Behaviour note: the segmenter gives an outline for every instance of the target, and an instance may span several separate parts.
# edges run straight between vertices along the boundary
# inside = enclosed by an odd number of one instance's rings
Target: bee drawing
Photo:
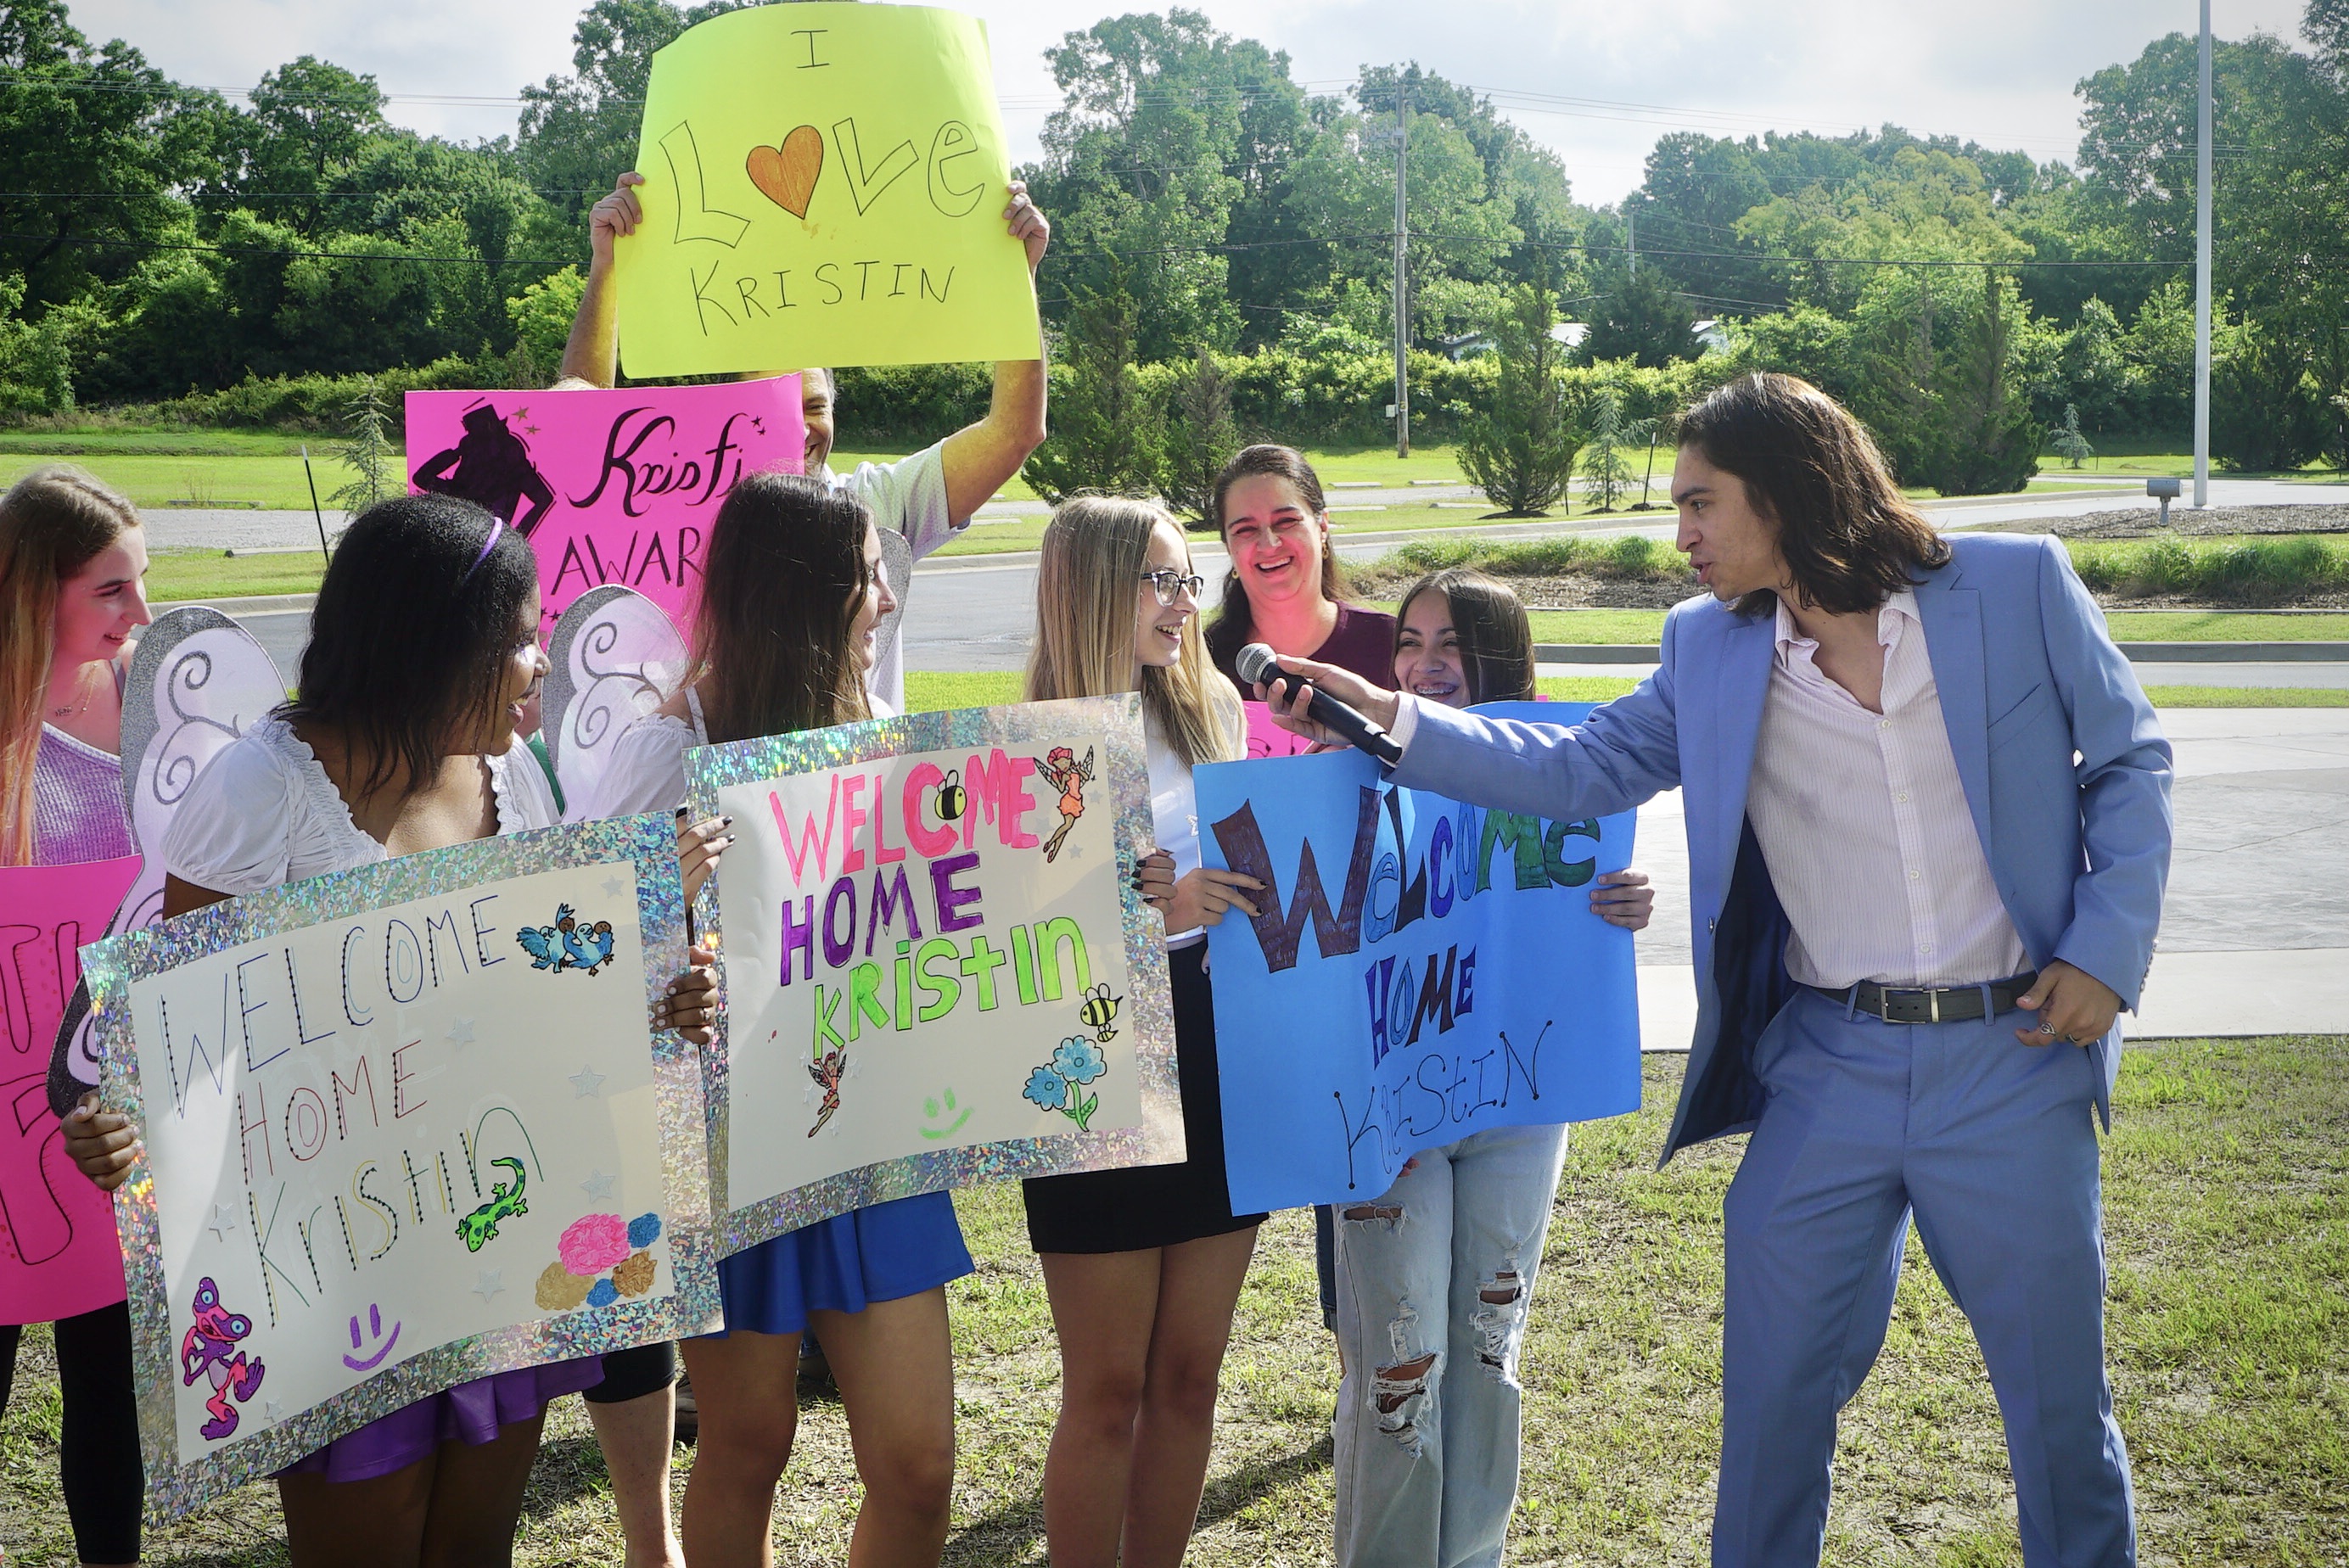
[[[942,823],[950,823],[960,820],[967,808],[967,794],[960,782],[959,770],[948,770],[937,789],[936,799],[936,810]]]
[[[1106,1043],[1114,1037],[1117,1032],[1112,1024],[1123,997],[1112,995],[1109,984],[1105,982],[1081,994],[1085,998],[1080,1012],[1081,1021],[1096,1031],[1096,1038],[1101,1043]]]

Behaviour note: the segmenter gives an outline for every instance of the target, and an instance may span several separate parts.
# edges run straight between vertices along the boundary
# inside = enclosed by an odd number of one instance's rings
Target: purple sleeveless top
[[[103,861],[129,856],[135,852],[121,787],[120,758],[100,750],[45,724],[39,740],[35,770],[34,850],[36,863],[52,865]]]

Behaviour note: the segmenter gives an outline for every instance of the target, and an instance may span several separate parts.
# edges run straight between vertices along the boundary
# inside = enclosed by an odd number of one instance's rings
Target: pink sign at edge
[[[125,1299],[125,1284],[111,1202],[76,1168],[66,1154],[61,1129],[47,1102],[47,1072],[57,1027],[81,974],[78,946],[102,935],[141,863],[135,856],[103,861],[0,870],[0,1324],[42,1323],[94,1310]]]

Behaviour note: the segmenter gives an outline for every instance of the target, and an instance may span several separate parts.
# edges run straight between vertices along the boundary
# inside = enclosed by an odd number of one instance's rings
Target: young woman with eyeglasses
[[[1237,692],[1210,667],[1195,624],[1200,586],[1180,529],[1161,508],[1139,500],[1086,497],[1063,503],[1044,533],[1038,585],[1038,628],[1026,684],[1029,701],[1141,692],[1157,848],[1136,870],[1146,900],[1164,915],[1188,1157],[1185,1163],[1031,1179],[1024,1190],[1030,1236],[1040,1260],[1061,1353],[1061,1404],[1046,1464],[1043,1501],[1049,1555],[1055,1568],[1173,1568],[1183,1560],[1204,1488],[1221,1363],[1261,1214],[1234,1215],[1226,1180],[1212,1004],[1205,962],[1205,928],[1233,908],[1253,916],[1257,879],[1201,865],[1191,768],[1244,755],[1243,727]]]

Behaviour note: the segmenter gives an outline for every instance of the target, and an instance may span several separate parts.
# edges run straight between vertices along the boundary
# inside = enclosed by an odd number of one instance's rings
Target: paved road
[[[905,618],[906,668],[938,670],[1007,670],[1023,667],[1031,628],[1035,573],[1032,553],[996,561],[971,557],[934,558],[920,564]],[[310,513],[162,509],[143,513],[152,543],[160,547],[263,548],[316,545],[316,525]],[[2336,665],[2226,665],[2223,679],[2208,665],[2141,666],[2140,676],[2150,683],[2290,686],[2349,686],[2349,674]],[[2141,498],[2071,496],[2056,493],[1990,505],[1930,509],[1944,527],[1954,527],[2142,504]],[[2349,500],[2349,486],[2295,485],[2274,481],[2219,480],[2212,482],[2212,502],[2222,505]],[[1632,533],[1669,539],[1674,529],[1669,519],[1640,523],[1576,520],[1483,530],[1519,536],[1585,531],[1602,537]],[[305,615],[243,616],[291,678],[307,623]],[[1426,488],[1406,490],[1333,491],[1333,505],[1374,504],[1383,498],[1423,500],[1451,492]],[[1194,540],[1195,562],[1209,581],[1210,609],[1228,561],[1213,543]],[[1364,560],[1386,552],[1392,542],[1377,539],[1340,542],[1341,554]],[[1616,666],[1604,674],[1630,674],[1632,667]]]

